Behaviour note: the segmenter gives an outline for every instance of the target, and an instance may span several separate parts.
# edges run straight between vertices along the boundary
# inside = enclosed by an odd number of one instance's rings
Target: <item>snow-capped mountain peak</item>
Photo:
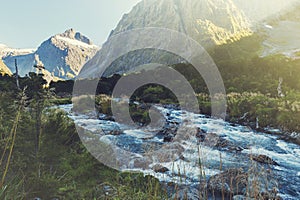
[[[8,46],[4,44],[0,44],[0,58],[6,57],[9,56],[15,56],[28,54],[32,53],[37,50],[35,49],[20,49],[9,47]]]
[[[88,44],[88,45],[92,45],[92,41],[88,38],[80,33],[81,32],[77,32],[72,28],[67,30],[64,33],[56,35],[57,37],[61,37],[70,39],[75,40]]]
[[[15,67],[15,60],[16,58],[19,67],[19,71],[21,76],[23,76],[28,73],[37,71],[33,66],[37,61],[42,64],[45,68],[45,72],[50,76],[55,77],[66,79],[73,78],[78,74],[82,67],[88,60],[92,58],[99,49],[99,47],[93,44],[89,38],[74,30],[74,29],[70,29],[61,34],[57,34],[51,37],[40,45],[37,50],[26,51],[22,51],[22,54],[10,53],[4,45],[0,45],[0,52],[2,47],[9,53],[3,54],[2,53],[4,62],[13,72]]]

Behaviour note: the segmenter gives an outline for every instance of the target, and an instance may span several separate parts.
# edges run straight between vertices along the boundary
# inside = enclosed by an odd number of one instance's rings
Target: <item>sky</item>
[[[16,48],[36,48],[45,40],[51,36],[63,32],[68,29],[72,28],[81,33],[87,36],[96,44],[101,46],[111,32],[115,27],[124,14],[129,12],[140,0],[0,0],[1,7],[0,10],[0,17],[1,21],[0,26],[0,43]]]

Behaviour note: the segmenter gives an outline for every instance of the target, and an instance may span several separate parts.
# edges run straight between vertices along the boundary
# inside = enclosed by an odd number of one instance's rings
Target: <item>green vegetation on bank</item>
[[[87,151],[80,140],[72,120],[68,118],[64,112],[56,109],[49,109],[50,103],[53,99],[52,95],[48,89],[43,88],[44,81],[41,76],[31,73],[29,77],[20,79],[20,89],[17,89],[13,77],[3,77],[0,82],[2,86],[0,94],[0,131],[1,135],[0,142],[0,154],[1,158],[0,163],[0,199],[32,199],[36,197],[44,199],[133,199],[161,199],[165,193],[161,188],[158,181],[151,177],[144,177],[144,175],[139,173],[121,173],[113,169],[107,167],[100,163],[91,155]]]

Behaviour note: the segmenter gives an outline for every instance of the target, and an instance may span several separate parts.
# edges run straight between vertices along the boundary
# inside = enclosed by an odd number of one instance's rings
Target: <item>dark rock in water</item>
[[[217,142],[216,147],[222,148],[226,148],[232,145],[231,144],[231,143],[225,139],[220,137],[219,136],[219,140]]]
[[[173,134],[169,134],[165,136],[163,142],[172,142],[173,141],[174,135]]]
[[[246,190],[248,182],[248,174],[246,173],[241,169],[229,169],[219,174],[215,175],[211,177],[210,178],[208,182],[208,189],[212,192],[217,195],[222,195],[223,192],[226,198],[231,196],[234,195],[244,194]]]
[[[157,164],[152,167],[152,168],[154,172],[159,173],[164,173],[171,170],[167,169],[169,168],[163,166],[159,164]]]
[[[111,131],[110,131],[109,135],[121,135],[122,133],[122,131],[120,130],[113,130]]]
[[[182,155],[180,155],[179,159],[186,162],[190,162],[187,158]]]
[[[109,116],[104,114],[99,114],[98,117],[99,120],[110,121],[115,121],[114,117],[113,116]]]
[[[223,135],[219,136],[218,134],[214,133],[206,133],[208,134],[197,133],[196,136],[200,142],[201,142],[205,145],[213,148],[214,147],[221,150],[226,150],[238,152],[239,152],[245,149],[244,148],[236,145],[233,143],[225,139]]]
[[[240,152],[244,150],[245,149],[239,146],[230,146],[229,148],[229,152],[230,151]]]
[[[255,161],[260,163],[265,164],[275,165],[279,166],[279,164],[271,158],[265,155],[250,155],[250,158]]]
[[[205,131],[201,130],[203,129],[197,128],[196,137],[198,140],[198,142],[203,142],[205,139],[205,133],[204,135]]]

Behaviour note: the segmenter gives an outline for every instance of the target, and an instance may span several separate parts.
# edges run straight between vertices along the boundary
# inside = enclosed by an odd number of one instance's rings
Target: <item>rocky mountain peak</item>
[[[37,70],[33,66],[37,64],[44,67],[43,73],[47,76],[48,81],[59,78],[65,79],[74,78],[78,74],[82,67],[88,60],[92,58],[99,49],[99,47],[92,44],[91,40],[82,34],[77,32],[73,29],[69,29],[63,33],[54,35],[47,40],[41,43],[37,50],[31,51],[27,53],[19,54],[9,52],[9,48],[7,53],[3,54],[3,60],[6,65],[14,72],[14,62],[17,58],[19,69],[19,73],[22,77],[30,72],[34,72]]]
[[[111,35],[136,28],[155,27],[169,28],[170,29],[185,33],[205,46],[212,44],[216,44],[218,45],[226,43],[228,41],[233,41],[238,40],[243,37],[249,36],[252,32],[250,28],[250,24],[246,16],[237,8],[232,0],[143,0],[133,8],[129,14],[124,15],[122,19]]]
[[[92,45],[92,44],[91,40],[87,37],[83,35],[79,32],[77,32],[72,28],[67,30],[64,33],[56,35],[59,36],[75,40],[88,44],[88,45]]]

